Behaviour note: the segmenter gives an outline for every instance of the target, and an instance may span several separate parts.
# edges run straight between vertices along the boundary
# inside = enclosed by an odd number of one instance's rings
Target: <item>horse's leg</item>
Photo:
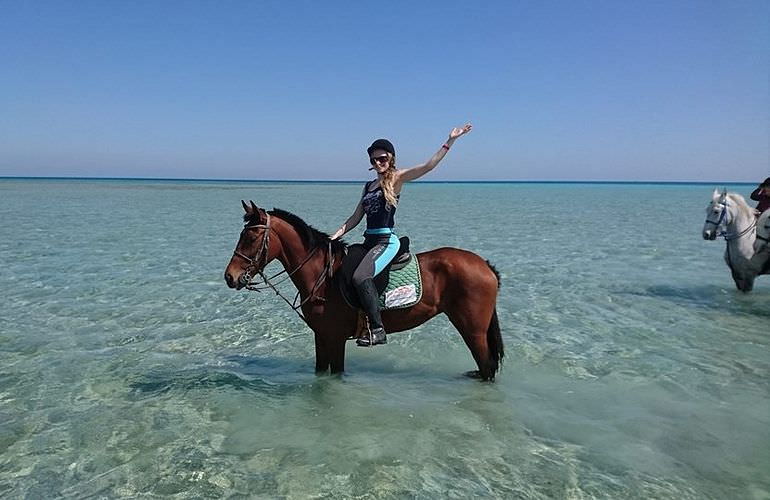
[[[753,289],[754,281],[755,277],[753,276],[744,276],[742,283],[742,286],[741,291],[745,293],[751,292]]]
[[[753,276],[743,274],[731,269],[732,277],[738,290],[745,293],[752,291],[755,277]]]
[[[315,370],[317,374],[325,373],[329,370],[330,362],[330,358],[327,345],[323,336],[317,332],[315,332],[315,347],[316,363]]]
[[[330,363],[330,369],[332,374],[339,374],[344,372],[344,364],[346,341],[346,336],[335,336],[334,338],[330,338],[327,343]]]
[[[490,307],[486,307],[482,304],[470,305],[470,299],[466,297],[466,303],[457,305],[445,311],[450,321],[460,333],[471,353],[478,367],[478,372],[469,372],[468,376],[478,377],[484,380],[493,380],[499,364],[492,359],[487,333],[491,323],[494,310],[494,304]]]

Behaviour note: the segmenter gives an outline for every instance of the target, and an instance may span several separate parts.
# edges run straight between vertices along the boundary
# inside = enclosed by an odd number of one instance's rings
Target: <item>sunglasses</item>
[[[380,155],[382,156],[375,157],[371,157],[370,160],[370,164],[374,165],[376,163],[383,163],[388,161],[388,155]]]

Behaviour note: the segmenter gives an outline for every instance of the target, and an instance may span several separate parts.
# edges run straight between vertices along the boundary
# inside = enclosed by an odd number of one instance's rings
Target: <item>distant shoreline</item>
[[[60,176],[0,176],[0,181],[11,180],[44,180],[67,181],[135,181],[212,183],[279,184],[359,184],[364,180],[330,180],[250,179],[220,179],[198,178],[157,178],[135,177],[92,177]],[[639,181],[603,180],[433,180],[415,181],[419,184],[595,184],[622,185],[712,185],[716,186],[729,185],[742,185],[753,186],[760,182],[734,181],[665,181],[643,180]]]

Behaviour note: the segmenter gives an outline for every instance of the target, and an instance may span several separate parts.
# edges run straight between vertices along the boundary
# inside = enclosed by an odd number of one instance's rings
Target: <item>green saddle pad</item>
[[[421,299],[422,291],[422,286],[419,262],[416,255],[412,255],[410,262],[404,268],[390,272],[388,285],[379,298],[379,304],[381,309],[399,309],[409,307],[417,303]]]

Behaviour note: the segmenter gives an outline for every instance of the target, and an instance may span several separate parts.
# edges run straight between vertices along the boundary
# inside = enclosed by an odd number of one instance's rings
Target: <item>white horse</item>
[[[725,189],[721,193],[715,189],[712,196],[712,200],[706,208],[707,215],[702,234],[705,240],[714,240],[719,236],[725,237],[726,242],[725,261],[730,269],[737,288],[744,293],[752,290],[756,276],[770,272],[768,259],[770,252],[763,251],[756,254],[754,248],[757,223],[756,210],[750,207],[742,196],[736,193],[728,193]]]

